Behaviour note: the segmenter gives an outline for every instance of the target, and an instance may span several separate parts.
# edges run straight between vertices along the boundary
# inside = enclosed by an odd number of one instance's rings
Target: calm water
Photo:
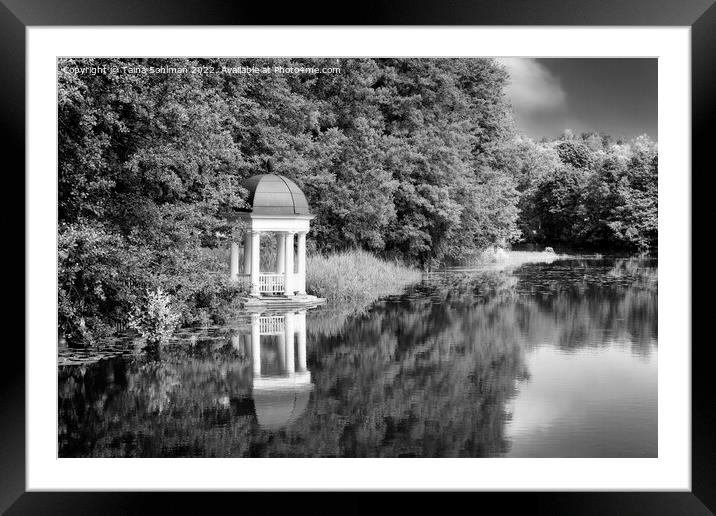
[[[238,457],[537,457],[657,457],[657,264],[655,259],[561,259],[550,264],[528,264],[509,271],[456,269],[434,273],[399,296],[382,300],[362,310],[322,308],[301,312],[243,315],[225,327],[188,332],[153,356],[137,352],[91,364],[59,366],[59,456]]]

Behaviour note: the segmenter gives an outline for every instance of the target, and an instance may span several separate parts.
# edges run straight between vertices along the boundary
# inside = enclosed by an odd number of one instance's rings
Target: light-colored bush
[[[158,345],[167,341],[171,336],[179,323],[180,317],[179,313],[173,308],[171,296],[167,295],[160,287],[153,291],[148,289],[146,299],[143,305],[135,307],[134,312],[130,315],[129,322],[130,327],[136,329],[143,338],[145,338],[150,345]]]

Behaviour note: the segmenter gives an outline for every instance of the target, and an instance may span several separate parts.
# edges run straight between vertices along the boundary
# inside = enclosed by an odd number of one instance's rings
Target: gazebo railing
[[[284,294],[284,273],[259,273],[259,292],[262,294]]]
[[[276,334],[284,332],[284,316],[260,316],[259,319],[259,330],[260,334]]]

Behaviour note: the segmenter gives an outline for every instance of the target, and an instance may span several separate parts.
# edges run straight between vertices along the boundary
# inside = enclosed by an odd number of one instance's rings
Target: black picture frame
[[[2,120],[0,144],[3,149],[6,191],[10,191],[9,178],[18,181],[11,186],[25,192],[25,30],[28,26],[139,25],[270,25],[298,24],[315,25],[496,25],[691,26],[692,41],[692,221],[709,221],[709,204],[698,196],[708,194],[705,188],[693,188],[712,172],[709,159],[716,126],[716,7],[713,0],[543,0],[535,3],[522,0],[478,1],[452,0],[370,2],[346,5],[341,13],[334,5],[296,3],[279,8],[269,3],[216,0],[131,0],[120,2],[105,0],[0,0],[0,97]],[[497,504],[503,512],[521,508],[537,514],[713,514],[716,510],[716,404],[711,376],[712,346],[708,339],[692,339],[692,492],[594,492],[472,493],[459,496],[477,497],[479,504]],[[8,514],[112,514],[155,512],[151,505],[160,504],[164,512],[206,510],[206,502],[193,493],[111,493],[25,492],[25,351],[13,342],[7,342],[4,359],[8,365],[0,378],[2,418],[0,425],[0,509]],[[232,503],[238,495],[243,503],[262,502],[272,494],[227,493],[222,495],[212,494],[212,504],[220,502]],[[372,510],[372,505],[349,493],[335,503],[352,511]],[[694,330],[707,319],[707,304],[698,304],[692,294],[692,318]],[[6,240],[24,241],[24,229],[17,224],[6,230]],[[692,252],[692,271],[707,260],[709,255]],[[15,254],[27,275],[24,252]],[[411,496],[412,503],[422,504],[423,495]],[[694,228],[692,235],[704,234]]]

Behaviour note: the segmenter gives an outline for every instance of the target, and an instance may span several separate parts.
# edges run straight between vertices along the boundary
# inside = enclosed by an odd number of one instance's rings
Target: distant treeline
[[[558,140],[537,142],[524,138],[515,139],[506,158],[505,169],[510,171],[520,193],[518,223],[523,241],[579,247],[634,249],[644,250],[655,249],[658,243],[658,158],[657,145],[646,134],[629,141],[613,141],[611,136],[585,132],[576,137],[567,130]]]
[[[246,191],[239,185],[248,176],[269,171],[292,178],[305,192],[315,215],[308,250],[324,252],[360,248],[417,266],[461,261],[490,246],[506,246],[521,240],[540,243],[645,248],[656,246],[657,146],[646,137],[627,143],[592,134],[539,143],[518,136],[504,89],[509,79],[506,70],[492,59],[221,59],[100,59],[62,60],[58,63],[60,320],[64,333],[78,337],[119,318],[147,286],[160,286],[179,300],[186,323],[204,318],[236,294],[236,287],[225,282],[224,265],[205,249],[227,246],[227,236],[241,229],[229,226],[223,215],[244,205]],[[338,68],[341,73],[277,73],[239,74],[220,73],[223,67]],[[187,73],[129,73],[154,66],[181,69]]]

